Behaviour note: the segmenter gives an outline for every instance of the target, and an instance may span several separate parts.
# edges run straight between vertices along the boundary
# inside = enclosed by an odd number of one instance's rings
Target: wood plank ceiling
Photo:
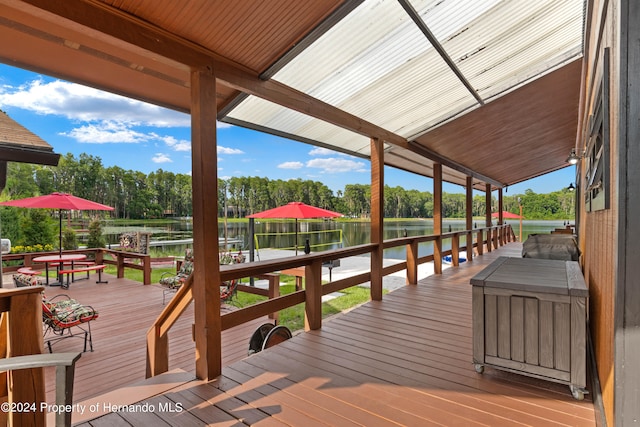
[[[567,56],[565,61],[548,65],[554,72],[545,72],[526,85],[508,90],[491,102],[471,109],[439,126],[424,127],[424,132],[409,139],[368,120],[366,115],[349,114],[330,102],[316,101],[310,96],[268,78],[362,4],[372,7],[373,0],[328,0],[301,2],[297,0],[248,1],[196,0],[180,2],[169,0],[72,0],[61,2],[42,0],[0,0],[0,39],[12,41],[0,45],[1,62],[186,112],[190,106],[190,69],[214,65],[218,73],[217,104],[223,120],[249,94],[269,99],[291,109],[349,130],[355,136],[361,138],[374,134],[388,142],[384,161],[390,165],[431,177],[434,160],[445,164],[444,180],[463,185],[467,175],[475,176],[474,183],[480,189],[486,181],[497,187],[519,182],[562,167],[576,137],[581,59]],[[286,136],[367,158],[367,152],[321,140],[308,140],[302,134]],[[283,133],[254,123],[242,124],[274,133]]]

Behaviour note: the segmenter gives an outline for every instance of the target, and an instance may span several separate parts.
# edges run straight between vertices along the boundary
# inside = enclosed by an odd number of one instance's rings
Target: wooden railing
[[[88,248],[90,249],[64,250],[62,254],[86,254],[88,258],[95,259],[96,263],[100,264],[115,265],[117,270],[117,277],[123,279],[126,267],[127,268],[143,271],[143,283],[146,285],[151,284],[151,259],[149,255],[108,249],[104,248]],[[22,267],[29,267],[36,270],[40,270],[44,268],[44,264],[34,263],[33,258],[49,255],[57,255],[60,251],[50,251],[48,252],[26,253],[18,253],[2,255],[2,259],[3,263],[10,261],[19,261],[14,265],[9,265],[3,266],[3,272],[8,273],[16,271]]]
[[[225,330],[298,304],[305,303],[305,330],[320,329],[322,321],[321,299],[324,295],[371,281],[371,271],[322,284],[322,263],[334,260],[371,253],[375,248],[376,244],[364,244],[356,246],[305,255],[253,262],[246,264],[237,264],[220,266],[220,280],[226,281],[265,274],[297,267],[305,267],[305,289],[270,299],[236,310],[221,315],[221,329]],[[474,248],[478,255],[482,255],[485,249],[489,252],[509,242],[516,240],[510,225],[504,225],[435,235],[415,236],[386,240],[383,244],[384,249],[406,246],[407,260],[381,269],[383,276],[407,269],[407,284],[417,284],[417,268],[419,264],[433,261],[435,272],[441,271],[443,256],[452,255],[452,265],[457,266],[459,253],[464,250],[471,256]],[[187,286],[183,286],[173,298],[147,333],[147,378],[168,371],[168,332],[192,300],[193,296],[192,289],[193,281],[191,276]],[[434,242],[434,254],[418,257],[418,246],[425,242]],[[441,250],[444,242],[451,240],[451,249]],[[466,236],[465,246],[460,246],[460,236]]]

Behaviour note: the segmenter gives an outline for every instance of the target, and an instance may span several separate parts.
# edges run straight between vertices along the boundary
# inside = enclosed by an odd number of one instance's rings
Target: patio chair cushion
[[[68,328],[97,319],[100,314],[92,306],[83,305],[74,299],[68,298],[53,302],[46,299],[43,294],[43,305],[42,303],[43,317],[45,323],[56,330],[60,330]]]
[[[163,286],[170,289],[178,289],[185,282],[188,277],[193,271],[194,266],[193,261],[193,250],[188,247],[185,251],[185,256],[180,268],[176,274],[174,275],[170,273],[165,273],[160,277],[159,283]]]
[[[43,285],[44,283],[43,279],[36,276],[18,273],[13,275],[13,280],[16,287],[36,286]]]

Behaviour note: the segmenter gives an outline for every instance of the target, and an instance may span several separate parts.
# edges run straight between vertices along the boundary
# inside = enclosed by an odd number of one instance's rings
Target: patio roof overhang
[[[489,183],[495,188],[513,184],[566,166],[565,159],[576,140],[583,34],[583,0],[515,2],[445,0],[319,1],[275,0],[268,2],[238,2],[194,0],[186,3],[169,0],[96,0],[53,2],[44,0],[1,0],[0,37],[11,42],[0,45],[0,61],[10,64],[185,112],[190,110],[190,70],[214,67],[218,83],[216,96],[218,119],[307,142],[348,154],[368,158],[372,135],[385,141],[385,164],[431,177],[434,161],[444,165],[443,180],[464,185],[469,175],[478,189]]]
[[[13,162],[28,163],[44,165],[57,165],[60,157],[49,144],[10,117],[4,112],[0,110],[0,189],[4,188],[6,182],[7,162]]]

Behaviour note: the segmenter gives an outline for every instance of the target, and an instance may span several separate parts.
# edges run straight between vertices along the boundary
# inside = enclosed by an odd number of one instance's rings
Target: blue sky
[[[137,170],[146,174],[159,169],[185,174],[191,174],[190,119],[188,115],[9,66],[0,64],[0,108],[12,118],[51,144],[57,153],[78,155],[84,152],[101,158],[104,167],[118,166],[126,170]],[[273,179],[309,179],[322,182],[334,191],[342,190],[346,184],[370,184],[370,165],[368,160],[345,155],[282,138],[234,126],[218,123],[218,143],[219,177],[226,179],[234,176],[258,176]],[[529,188],[538,193],[556,191],[568,186],[574,179],[574,168],[570,167],[508,188],[507,195],[522,193]],[[432,191],[432,181],[394,168],[385,168],[385,184],[423,191]],[[465,192],[462,187],[446,184],[445,192]]]

